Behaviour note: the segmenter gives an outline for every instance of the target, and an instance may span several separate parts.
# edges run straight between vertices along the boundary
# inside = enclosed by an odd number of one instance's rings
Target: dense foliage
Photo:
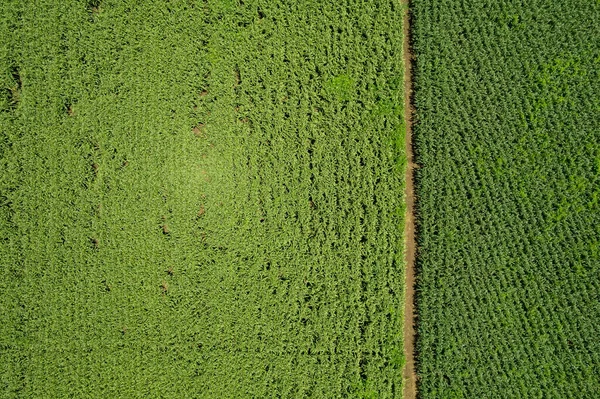
[[[600,398],[600,5],[599,1],[414,0],[415,101],[417,120],[415,128],[418,169],[419,244],[418,259],[418,368],[422,398]]]
[[[99,0],[8,0],[0,2],[0,301],[0,396],[26,398],[98,397],[107,398],[394,397],[401,396],[403,271],[402,264],[403,189],[401,9],[396,1],[165,0],[145,1]]]

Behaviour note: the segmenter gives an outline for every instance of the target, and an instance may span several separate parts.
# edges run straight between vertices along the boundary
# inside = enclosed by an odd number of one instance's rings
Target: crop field
[[[418,221],[417,281],[418,335],[417,339],[419,387],[422,398],[599,398],[600,394],[600,2],[585,0],[553,1],[423,0],[413,2],[412,32],[416,62],[414,72],[415,137],[417,169]]]
[[[600,0],[413,0],[407,9],[407,0],[3,0],[0,9],[0,398],[482,398],[600,398]]]
[[[395,1],[170,0],[140,1],[118,0],[4,0],[0,6],[0,398],[264,398],[268,397],[397,398],[402,395],[403,339],[403,298],[404,152],[402,32],[403,8]],[[591,273],[582,258],[582,273]],[[584,336],[577,336],[574,345],[582,345]]]

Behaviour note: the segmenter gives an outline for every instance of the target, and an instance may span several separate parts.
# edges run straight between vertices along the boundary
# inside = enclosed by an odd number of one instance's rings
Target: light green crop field
[[[155,398],[350,397],[394,398],[401,397],[403,280],[402,254],[404,147],[402,76],[402,10],[397,1],[172,0],[140,1],[108,0],[5,0],[0,9],[0,398]]]

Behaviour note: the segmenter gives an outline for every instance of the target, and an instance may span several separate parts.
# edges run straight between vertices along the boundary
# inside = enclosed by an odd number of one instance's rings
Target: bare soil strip
[[[404,346],[405,364],[403,375],[405,384],[403,394],[403,399],[415,399],[417,395],[417,378],[415,368],[415,316],[414,312],[415,284],[415,262],[416,248],[414,206],[415,201],[414,188],[414,170],[418,167],[414,162],[412,140],[412,117],[413,113],[412,102],[412,56],[410,46],[410,35],[409,0],[401,0],[404,9],[403,28],[404,96],[405,140],[405,147],[407,162],[405,181],[405,192],[406,208],[404,234],[405,240],[405,263],[406,267],[405,284],[404,331]]]

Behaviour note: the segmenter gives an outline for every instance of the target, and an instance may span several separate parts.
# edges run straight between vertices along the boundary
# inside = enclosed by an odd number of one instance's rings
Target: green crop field
[[[0,398],[187,398],[346,397],[399,398],[402,390],[403,228],[404,152],[402,34],[402,7],[391,1],[133,0],[4,0],[0,7]]]
[[[421,166],[417,173],[418,217],[418,369],[422,398],[600,398],[600,2],[588,0],[536,0],[532,1],[480,0],[415,0],[412,8],[415,67],[415,103],[417,119],[414,129],[417,161]]]
[[[416,369],[418,398],[600,398],[600,0],[413,0],[410,5],[410,26],[404,24],[405,0],[0,0],[0,398],[402,398],[415,399],[412,348],[412,220],[416,219]],[[414,162],[406,136],[405,111],[413,123]],[[402,31],[409,28],[412,54],[402,52],[410,46]],[[413,108],[403,105],[412,92]]]

